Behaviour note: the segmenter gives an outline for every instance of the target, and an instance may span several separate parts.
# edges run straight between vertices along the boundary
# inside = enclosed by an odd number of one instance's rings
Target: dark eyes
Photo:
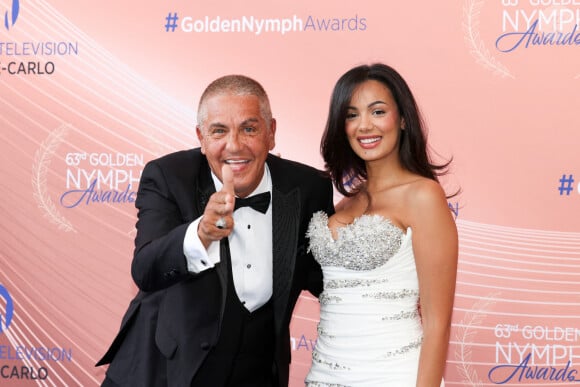
[[[386,112],[386,111],[382,109],[375,109],[370,113],[374,116],[381,116],[387,113]],[[347,120],[351,120],[358,117],[360,115],[356,112],[347,112],[346,117]]]

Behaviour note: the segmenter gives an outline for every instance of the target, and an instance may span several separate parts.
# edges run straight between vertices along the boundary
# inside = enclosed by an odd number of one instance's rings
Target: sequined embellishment
[[[314,351],[312,354],[312,359],[318,363],[326,366],[334,370],[350,370],[350,368],[346,366],[341,365],[335,362],[325,361],[327,360],[322,359],[318,353],[318,352]]]
[[[333,335],[328,334],[325,328],[321,327],[320,324],[317,327],[317,332],[319,336],[323,336],[329,338],[335,338],[335,336]]]
[[[324,283],[324,288],[327,289],[352,288],[356,287],[371,286],[376,284],[387,283],[389,279],[364,280],[366,279],[342,279],[340,280],[329,280]]]
[[[342,301],[342,298],[335,296],[327,295],[329,294],[322,292],[319,296],[319,301],[321,305],[329,304],[333,303],[334,304],[338,303]]]
[[[412,297],[417,297],[419,294],[418,290],[412,289],[402,289],[397,291],[383,292],[371,293],[363,294],[362,297],[365,298],[383,299],[392,300],[405,298]]]
[[[385,354],[384,357],[390,358],[391,357],[401,355],[406,353],[421,346],[423,338],[421,337],[416,340],[394,351],[390,351]]]
[[[401,320],[406,319],[414,319],[419,316],[419,314],[417,310],[412,310],[414,311],[402,311],[394,315],[390,316],[383,317],[382,320],[385,321]]]
[[[340,384],[334,384],[336,383],[331,384],[314,381],[313,382],[307,381],[306,383],[306,387],[351,387],[351,386]]]
[[[329,266],[342,267],[352,270],[372,270],[383,265],[398,252],[405,234],[401,229],[393,225],[391,221],[379,215],[363,215],[355,219],[353,223],[338,229],[338,239],[334,240],[328,226],[328,215],[320,210],[314,214],[308,227],[307,236],[310,240],[308,250],[322,266]]]

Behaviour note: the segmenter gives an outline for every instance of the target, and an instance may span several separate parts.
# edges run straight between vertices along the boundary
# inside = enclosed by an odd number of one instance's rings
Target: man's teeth
[[[226,160],[226,163],[229,164],[241,164],[246,163],[246,160]]]
[[[368,144],[376,142],[380,140],[380,137],[376,137],[374,138],[360,139],[360,142],[364,144]]]

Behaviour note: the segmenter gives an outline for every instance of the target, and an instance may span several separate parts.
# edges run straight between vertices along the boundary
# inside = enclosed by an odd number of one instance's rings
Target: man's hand
[[[213,241],[218,241],[230,234],[233,229],[233,214],[235,199],[233,173],[230,167],[224,164],[222,168],[222,178],[223,186],[221,190],[213,194],[210,198],[198,227],[198,235],[206,250]]]

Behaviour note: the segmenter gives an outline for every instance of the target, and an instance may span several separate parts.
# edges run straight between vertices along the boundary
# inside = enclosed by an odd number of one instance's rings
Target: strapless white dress
[[[324,290],[320,296],[320,321],[318,325],[318,338],[312,356],[312,366],[306,378],[306,385],[310,387],[340,387],[345,386],[360,387],[414,387],[416,383],[419,355],[422,339],[422,329],[418,308],[418,282],[412,246],[412,231],[409,227],[405,232],[379,215],[363,215],[347,226],[338,229],[337,241],[333,239],[328,223],[327,213],[319,212],[314,214],[308,229],[309,249],[322,267],[324,279]]]

